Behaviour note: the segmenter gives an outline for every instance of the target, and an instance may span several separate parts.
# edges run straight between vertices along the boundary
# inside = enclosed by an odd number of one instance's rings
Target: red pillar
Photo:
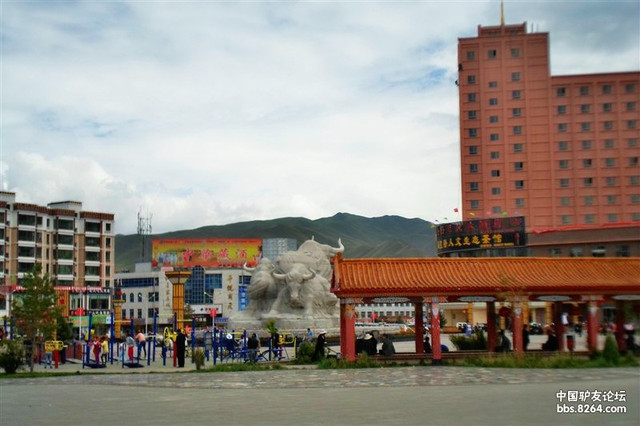
[[[431,330],[432,352],[432,364],[437,365],[441,364],[442,362],[441,342],[440,335],[440,318],[439,303],[437,298],[433,298],[430,308],[431,314]]]
[[[342,357],[348,361],[355,361],[356,357],[355,350],[355,310],[353,305],[349,304],[347,300],[341,298],[340,303],[340,344]]]
[[[424,334],[423,311],[423,305],[422,301],[414,303],[415,309],[415,350],[418,355],[424,353],[424,340],[423,338]]]
[[[495,319],[496,312],[495,307],[495,302],[486,302],[487,320],[487,336],[488,352],[494,352],[497,344],[497,329]]]
[[[587,347],[590,352],[595,352],[598,348],[598,331],[597,310],[598,310],[596,301],[588,301],[587,312]]]
[[[616,301],[616,309],[615,324],[616,326],[615,337],[618,348],[621,352],[626,350],[626,343],[624,329],[625,318],[624,311],[624,301]]]
[[[565,328],[562,323],[562,312],[563,302],[553,302],[553,311],[555,330],[556,335],[558,342],[558,346],[559,352],[563,352],[565,349]]]
[[[514,301],[513,304],[514,310],[513,308],[512,329],[513,345],[513,349],[516,355],[519,356],[523,355],[523,351],[522,324],[522,302],[518,301]]]

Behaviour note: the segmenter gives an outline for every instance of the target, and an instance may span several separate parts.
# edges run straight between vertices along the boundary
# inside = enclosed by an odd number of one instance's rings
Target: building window
[[[559,141],[558,144],[558,150],[563,151],[565,151],[569,149],[569,142],[567,141]]]
[[[587,224],[591,224],[595,223],[595,215],[593,214],[586,214],[584,217],[584,223]]]
[[[620,246],[616,246],[616,257],[630,257],[631,254],[629,245],[618,245]]]
[[[636,138],[631,138],[627,140],[627,146],[630,148],[634,148],[638,146],[638,139]]]
[[[479,189],[479,183],[477,182],[470,182],[470,191],[478,191]]]
[[[492,187],[491,191],[492,195],[499,195],[501,192],[501,188],[499,187]]]
[[[614,167],[615,167],[615,158],[605,158],[605,167],[609,168]]]
[[[606,203],[609,205],[615,205],[616,203],[616,196],[614,195],[607,195],[606,198]]]
[[[130,320],[132,318],[134,318],[134,309],[130,309],[129,311],[130,317],[129,315]]]
[[[631,194],[630,197],[630,203],[633,204],[640,204],[640,194]]]
[[[627,123],[627,129],[636,129],[637,125],[637,121],[635,120],[628,120]]]
[[[588,196],[584,196],[583,201],[585,206],[586,205],[593,205],[594,199],[594,197],[590,195]]]
[[[606,248],[603,246],[596,246],[591,250],[592,254],[592,257],[605,257],[606,255]]]
[[[551,248],[549,249],[550,257],[561,257],[562,253],[562,249],[560,248]]]
[[[476,93],[468,93],[467,96],[468,102],[476,102]]]
[[[517,171],[522,171],[524,166],[524,163],[522,162],[515,162],[514,165],[514,170]]]
[[[469,169],[470,169],[470,173],[478,173],[478,164],[470,164]]]
[[[638,157],[629,157],[629,166],[632,167],[637,167],[638,165]]]
[[[512,111],[512,116],[515,117],[520,117],[522,112],[521,109],[522,108],[513,108]]]
[[[606,186],[610,186],[609,187],[617,185],[616,184],[616,177],[612,176],[609,176],[605,178],[605,182]]]
[[[491,81],[488,83],[488,87],[491,88],[497,88],[498,86],[498,82],[496,81]]]
[[[479,207],[479,200],[470,200],[470,208],[473,209],[478,209]]]
[[[640,176],[636,176],[629,176],[629,185],[632,186],[636,186],[640,185]]]
[[[589,113],[590,111],[590,105],[588,104],[582,104],[580,109],[581,111],[581,113]]]
[[[516,58],[520,56],[520,49],[518,48],[511,48],[511,56],[512,58]]]
[[[472,61],[475,60],[475,51],[467,51],[466,56],[467,54],[467,59],[468,61]]]
[[[568,225],[572,223],[572,217],[569,215],[562,215],[561,218],[561,223],[564,225]]]
[[[571,247],[570,250],[570,254],[569,252],[570,257],[582,257],[583,255],[583,251],[582,247]]]
[[[495,133],[491,133],[493,134],[490,134],[490,141],[495,141],[499,140],[499,134]]]
[[[477,119],[477,111],[473,110],[469,111],[468,112],[468,119],[473,120]]]
[[[522,134],[522,126],[518,125],[513,127],[513,133],[514,135],[518,135]]]
[[[613,121],[605,121],[603,126],[604,130],[612,130],[613,128]]]
[[[519,90],[513,90],[512,93],[512,99],[520,99],[521,97],[521,91]]]
[[[142,319],[143,318],[142,313],[142,309],[138,309],[137,312],[137,317],[138,319]]]
[[[135,299],[134,293],[131,293],[129,296],[129,302],[132,303],[134,302],[134,297]]]
[[[567,169],[569,166],[569,160],[565,159],[561,160],[560,159],[558,165],[560,169]]]
[[[499,159],[500,155],[500,153],[496,151],[492,151],[491,153],[490,151],[490,158],[493,159]]]
[[[608,84],[606,84],[602,86],[602,94],[611,94],[612,92],[612,86]]]
[[[581,146],[582,150],[590,150],[592,146],[592,141],[590,140],[584,140],[581,142]]]
[[[467,83],[470,84],[474,84],[476,83],[476,79],[475,75],[468,75],[467,78]]]
[[[488,58],[491,59],[495,59],[497,56],[497,50],[493,49],[489,50],[488,51]]]
[[[515,201],[515,207],[521,208],[525,207],[525,199],[523,198],[516,198]]]
[[[626,110],[629,111],[635,111],[636,109],[636,102],[627,102],[626,105]]]
[[[497,214],[497,213],[501,213],[502,211],[501,207],[499,206],[493,206],[492,209],[492,213]]]
[[[143,302],[143,298],[142,293],[138,293],[137,296],[138,303],[139,301],[140,303]]]
[[[567,106],[565,105],[558,105],[557,108],[557,113],[558,115],[562,115],[566,114],[567,110]]]
[[[604,148],[606,149],[610,149],[614,148],[615,144],[614,140],[612,139],[606,139],[604,142]]]
[[[489,105],[493,106],[498,105],[498,99],[496,98],[490,98],[489,101]]]
[[[468,131],[469,137],[473,138],[477,137],[477,128],[469,128]]]
[[[592,166],[592,159],[583,159],[583,168],[591,168]]]
[[[627,83],[626,85],[625,83],[625,91],[627,94],[636,92],[635,91],[635,84],[631,83]]]
[[[469,155],[477,155],[478,153],[478,146],[469,146]]]
[[[580,89],[580,94],[581,96],[585,96],[589,94],[589,87],[587,86],[581,86]]]
[[[603,112],[611,112],[612,110],[612,104],[610,103],[604,103],[603,106]]]
[[[490,123],[498,123],[499,119],[497,115],[496,117],[494,114],[494,116],[490,116],[490,120],[489,118]]]
[[[515,153],[519,153],[523,152],[523,144],[519,143],[515,144],[513,144],[513,152]]]
[[[567,132],[567,123],[559,123],[557,126],[558,132]]]
[[[588,122],[582,122],[581,125],[581,131],[585,132],[590,131],[590,123]]]
[[[568,188],[570,185],[570,179],[566,178],[561,178],[559,181],[560,187],[563,188]]]
[[[640,222],[640,213],[636,212],[632,212],[631,215],[631,221],[634,222]]]
[[[565,197],[560,197],[560,204],[563,206],[569,206],[571,198],[569,197],[563,196]]]
[[[566,94],[566,88],[562,87],[556,89],[556,96],[559,97],[564,97]]]
[[[583,186],[587,187],[591,187],[593,184],[593,178],[591,177],[585,177],[587,178],[583,178]]]
[[[496,169],[492,170],[491,171],[491,176],[494,177],[499,177],[500,175],[500,170]]]
[[[520,81],[521,77],[521,73],[519,72],[513,72],[511,75],[511,80],[515,82],[518,81]]]
[[[618,214],[614,213],[611,213],[607,214],[607,221],[611,223],[616,222],[618,222]]]
[[[523,189],[524,187],[524,180],[516,180],[515,183],[515,189]]]

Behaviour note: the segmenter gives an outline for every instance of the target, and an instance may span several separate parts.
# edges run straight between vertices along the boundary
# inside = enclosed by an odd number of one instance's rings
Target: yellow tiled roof
[[[508,258],[389,258],[367,259],[337,259],[334,265],[332,291],[340,297],[374,297],[439,295],[494,295],[498,293],[512,291],[527,294],[640,294],[640,258],[535,258],[512,257]]]

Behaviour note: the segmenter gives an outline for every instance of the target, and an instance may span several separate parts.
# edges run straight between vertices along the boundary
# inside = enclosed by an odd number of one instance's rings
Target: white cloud
[[[2,3],[2,169],[5,189],[17,192],[19,201],[41,204],[70,199],[82,201],[84,209],[116,213],[117,232],[134,233],[138,210],[152,214],[154,232],[285,216],[324,217],[341,211],[368,216],[391,214],[435,220],[451,215],[460,202],[457,100],[457,37],[476,36],[477,24],[492,25],[499,23],[499,2],[449,2],[343,3],[59,2]],[[505,2],[508,23],[530,22],[551,34],[552,74],[599,72],[639,69],[638,4],[634,2],[539,2]]]

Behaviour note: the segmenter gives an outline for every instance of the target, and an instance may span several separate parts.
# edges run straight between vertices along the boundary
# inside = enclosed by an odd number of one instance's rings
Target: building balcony
[[[18,228],[19,231],[36,231],[36,225],[26,224],[18,224],[17,228]]]
[[[57,274],[56,277],[59,280],[64,280],[73,281],[74,279],[74,275],[72,274]]]
[[[91,282],[93,283],[100,282],[100,276],[94,275],[85,275],[85,282]]]
[[[27,247],[34,247],[36,246],[36,242],[35,241],[19,240],[18,241],[18,246]]]
[[[55,232],[59,235],[75,235],[75,233],[74,229],[59,229]]]
[[[100,252],[101,248],[102,247],[96,246],[85,246],[85,251],[88,252]]]
[[[100,261],[86,260],[85,261],[85,266],[92,267],[98,267],[102,264],[101,263]]]
[[[18,263],[22,263],[31,264],[35,263],[36,258],[34,257],[36,256],[18,256]]]
[[[74,260],[72,259],[56,259],[55,262],[56,264],[61,265],[74,265]]]
[[[74,250],[74,245],[72,244],[57,244],[56,247],[57,249],[62,250]]]
[[[84,233],[85,237],[101,238],[101,233],[99,232],[84,231],[86,232]]]

